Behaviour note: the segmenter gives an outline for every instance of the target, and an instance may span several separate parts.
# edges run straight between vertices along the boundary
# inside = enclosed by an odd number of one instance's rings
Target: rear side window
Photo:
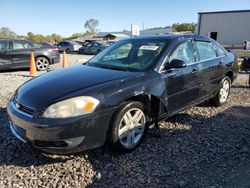
[[[7,46],[7,41],[0,41],[0,50],[6,50],[8,45]]]
[[[217,57],[216,52],[216,50],[213,44],[209,42],[197,41],[195,41],[198,52],[200,61],[205,61],[211,59],[213,59]]]
[[[179,44],[175,49],[170,56],[169,62],[170,62],[174,59],[176,59],[184,61],[187,65],[190,64],[194,63],[194,53],[192,43],[190,41],[186,41],[186,42]]]
[[[40,48],[41,46],[41,44],[35,43],[30,43],[32,47],[36,48]]]
[[[94,47],[98,47],[100,45],[98,43],[94,43],[93,45]]]
[[[13,41],[13,49],[26,49],[31,48],[30,42],[29,44],[27,41]]]
[[[220,44],[215,43],[214,46],[215,44],[217,55],[220,56],[225,56],[225,52],[224,48],[219,45]]]

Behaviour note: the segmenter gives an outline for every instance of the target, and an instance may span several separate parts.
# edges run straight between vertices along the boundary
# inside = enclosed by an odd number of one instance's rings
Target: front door
[[[199,72],[199,63],[196,63],[194,55],[193,45],[191,41],[186,40],[177,44],[173,51],[170,54],[168,61],[169,64],[173,59],[183,60],[186,64],[186,67],[178,68],[173,68],[166,70],[166,72],[161,73],[165,80],[166,87],[167,91],[168,109],[168,113],[172,113],[182,109],[189,105],[191,103],[198,99],[200,89],[197,80],[197,76]]]

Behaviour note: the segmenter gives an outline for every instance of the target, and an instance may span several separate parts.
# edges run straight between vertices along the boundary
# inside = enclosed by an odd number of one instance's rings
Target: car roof
[[[134,40],[138,39],[145,40],[171,40],[178,39],[176,40],[181,39],[190,39],[206,41],[211,41],[211,39],[205,36],[198,35],[194,34],[165,34],[161,35],[154,35],[140,36],[127,39],[124,40],[132,40],[130,39]]]
[[[22,41],[34,43],[38,43],[30,40],[23,39],[9,38],[0,38],[0,41],[6,40],[7,41]]]

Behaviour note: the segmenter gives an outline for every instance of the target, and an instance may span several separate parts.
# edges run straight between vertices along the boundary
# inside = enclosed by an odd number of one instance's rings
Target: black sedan
[[[0,70],[5,70],[21,68],[28,68],[30,65],[30,57],[31,51],[34,51],[35,61],[37,69],[43,71],[43,70],[47,70],[50,64],[52,64],[60,62],[60,58],[58,50],[58,48],[54,46],[50,45],[40,44],[30,41],[25,40],[9,39],[0,39]]]
[[[235,55],[227,51],[215,41],[205,37],[194,35],[164,35],[156,36],[138,37],[120,41],[107,48],[94,57],[85,65],[81,65],[44,74],[27,82],[17,89],[14,95],[10,100],[7,107],[10,120],[10,127],[14,135],[22,141],[30,144],[34,147],[46,152],[63,153],[70,153],[99,147],[107,143],[122,151],[131,151],[140,145],[150,125],[175,114],[191,106],[209,99],[213,105],[221,106],[227,101],[231,85],[238,73],[237,59]]]

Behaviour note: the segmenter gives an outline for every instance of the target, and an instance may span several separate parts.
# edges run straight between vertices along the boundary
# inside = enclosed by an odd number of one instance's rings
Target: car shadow
[[[0,74],[3,73],[4,73],[11,72],[9,73],[16,72],[14,73],[21,71],[29,71],[29,68],[17,68],[15,69],[1,70],[0,69]]]
[[[64,163],[72,159],[72,165],[74,165],[74,159],[79,157],[84,158],[88,155],[87,161],[98,175],[94,176],[89,187],[103,187],[111,185],[124,186],[142,186],[142,185],[154,187],[164,186],[189,187],[209,186],[215,182],[219,183],[219,185],[230,186],[239,185],[235,181],[235,173],[241,174],[241,181],[247,183],[250,178],[250,154],[250,107],[244,106],[233,106],[223,111],[212,116],[203,116],[198,113],[194,115],[187,110],[168,119],[160,123],[160,129],[151,128],[146,139],[139,148],[130,153],[120,153],[107,146],[103,148],[67,156],[47,155],[33,149],[27,145],[19,141],[13,136],[8,127],[8,121],[6,108],[0,108],[0,166],[7,165],[26,167],[31,166],[39,166],[56,163]],[[203,108],[203,106],[198,106],[193,109]],[[67,167],[61,169],[67,171]],[[220,179],[223,173],[223,179]],[[87,164],[82,163],[83,166]]]
[[[208,117],[199,115],[192,115],[188,110],[174,116],[162,122],[159,130],[153,129],[150,130],[146,140],[141,146],[131,153],[121,154],[108,150],[102,155],[98,155],[93,152],[89,159],[95,170],[99,172],[102,176],[98,181],[94,181],[90,187],[101,187],[105,185],[117,185],[121,186],[132,185],[136,187],[144,186],[157,187],[202,187],[210,186],[214,184],[227,187],[229,186],[236,187],[240,187],[249,186],[250,172],[250,107],[244,106],[234,106],[213,116]]]

